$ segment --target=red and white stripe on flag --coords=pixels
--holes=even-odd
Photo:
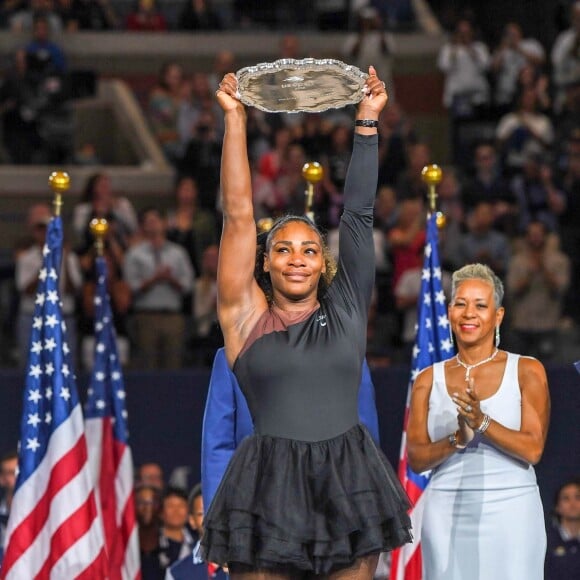
[[[0,576],[4,580],[73,578],[86,579],[106,578],[106,568],[107,564],[101,525],[98,514],[88,462],[81,407],[77,404],[67,420],[54,431],[48,444],[45,456],[34,472],[15,492],[7,528],[6,549]]]

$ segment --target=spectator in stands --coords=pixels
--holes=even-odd
[[[186,556],[171,566],[167,571],[165,580],[226,580],[228,577],[226,572],[217,565],[208,564],[202,561],[198,554],[199,546],[199,539],[203,534],[204,502],[203,503],[201,484],[197,484],[191,489],[188,499],[188,522],[190,527],[198,537],[198,541],[193,550],[193,555]]]
[[[38,278],[42,265],[47,226],[52,216],[51,207],[47,204],[35,204],[28,209],[26,224],[31,237],[31,245],[15,253],[15,284],[20,297],[18,315],[17,332],[20,366],[26,365],[30,347],[30,335],[32,327]],[[76,300],[81,286],[81,274],[77,256],[65,246],[63,254],[62,267],[60,278],[60,294],[62,302],[62,311],[67,330],[67,343],[71,353],[71,360],[76,361],[77,345],[77,335],[75,311]]]
[[[490,59],[487,47],[483,42],[476,40],[473,26],[470,20],[465,18],[458,21],[452,37],[441,49],[438,56],[438,66],[445,76],[443,103],[450,113],[452,122],[454,154],[458,154],[460,145],[458,141],[457,124],[462,121],[476,119],[482,106],[488,105],[490,100],[490,89],[487,77]]]
[[[194,282],[194,305],[193,309],[194,335],[192,343],[193,359],[206,366],[211,366],[211,361],[217,349],[223,346],[223,336],[217,319],[217,281],[218,245],[207,246],[203,254],[200,275]]]
[[[35,18],[38,15],[42,15],[46,20],[51,34],[60,34],[63,28],[62,21],[55,9],[53,0],[32,0],[21,3],[20,9],[13,14],[9,20],[11,32],[32,32]]]
[[[138,528],[142,580],[164,580],[164,570],[160,561],[160,535],[161,523],[160,519],[161,493],[158,488],[150,485],[138,483],[135,488],[134,495],[136,517]]]
[[[499,276],[503,278],[506,272],[511,252],[508,238],[503,234],[493,229],[494,217],[493,205],[489,201],[481,200],[470,212],[467,217],[467,225],[468,231],[463,235],[459,250],[461,258],[459,263],[480,263],[488,265]]]
[[[110,176],[105,173],[98,172],[91,175],[88,179],[83,192],[80,203],[73,208],[72,226],[79,245],[78,250],[80,254],[84,254],[88,248],[92,248],[94,240],[88,226],[93,218],[104,218],[108,220],[111,243],[115,242],[123,252],[127,250],[137,230],[137,218],[134,207],[127,197],[114,195]]]
[[[182,66],[175,62],[168,62],[162,65],[157,81],[149,96],[147,106],[147,116],[154,135],[164,152],[167,158],[175,166],[183,153],[183,149],[180,139],[178,126],[180,110],[184,99],[184,79]]]
[[[126,255],[124,276],[133,293],[133,320],[134,342],[138,352],[136,362],[138,367],[147,369],[158,368],[176,369],[181,368],[185,334],[185,322],[183,314],[183,298],[191,292],[194,273],[188,255],[182,247],[167,240],[165,223],[158,209],[150,207],[142,210],[139,215],[139,220],[143,241],[132,247]]]
[[[427,187],[422,178],[422,169],[431,162],[431,152],[430,148],[426,143],[420,142],[415,143],[411,143],[407,149],[407,154],[406,169],[399,174],[396,185],[397,199],[402,200],[408,198],[419,198],[426,199]]]
[[[8,29],[10,26],[10,21],[13,16],[18,12],[22,10],[26,3],[26,0],[5,0],[0,7],[0,29]]]
[[[396,192],[392,187],[384,186],[380,186],[378,190],[375,206],[375,220],[374,218],[375,227],[379,229],[385,234],[396,225],[398,217],[398,210]]]
[[[580,78],[578,82],[570,84],[566,87],[564,101],[560,113],[555,117],[554,124],[556,133],[554,141],[554,150],[555,166],[560,169],[566,164],[567,148],[569,140],[576,130],[580,130]]]
[[[306,159],[304,150],[300,144],[296,143],[291,143],[288,148],[288,151],[278,176],[274,183],[274,187],[278,202],[278,211],[283,214],[287,214],[300,215],[305,213],[306,200],[305,191],[306,187],[302,172]],[[316,187],[313,202],[312,210],[315,214],[316,223],[320,224],[322,223],[327,224],[327,206],[318,204],[320,198],[315,194],[320,189]]]
[[[389,94],[389,108],[394,101],[395,89],[392,77],[393,55],[395,47],[393,35],[385,30],[381,16],[378,10],[372,6],[365,6],[359,10],[356,16],[356,32],[350,33],[347,37],[343,49],[347,62],[354,64],[362,70],[367,70],[370,64],[374,65],[378,75],[385,83]]]
[[[214,31],[222,29],[222,23],[218,13],[213,10],[210,0],[186,0],[186,1],[179,17],[178,28],[181,30],[197,30]],[[226,73],[234,69],[226,69]]]
[[[116,29],[119,25],[119,20],[110,0],[57,0],[57,10],[62,20],[65,31],[69,32],[73,32],[81,30],[86,31],[99,31]]]
[[[437,207],[443,217],[442,221],[439,225],[439,249],[442,267],[447,270],[452,271],[463,265],[458,251],[465,228],[465,210],[462,200],[462,185],[459,179],[455,167],[443,167],[443,177],[437,189],[438,194]]]
[[[200,112],[178,167],[180,174],[193,177],[198,184],[199,194],[199,205],[203,209],[215,212],[217,195],[219,187],[222,134],[219,129],[215,112],[213,106],[208,107],[204,105]]]
[[[3,455],[0,459],[0,565],[1,567],[5,546],[5,539],[6,529],[16,482],[18,459],[18,455],[15,449]]]
[[[136,471],[135,478],[135,482],[136,486],[151,486],[158,490],[160,494],[165,488],[165,481],[162,467],[157,462],[145,462],[140,465]]]
[[[559,34],[554,43],[551,54],[552,65],[553,83],[556,90],[556,95],[554,106],[557,113],[561,110],[564,100],[564,96],[565,90],[568,85],[577,83],[580,79],[580,2],[576,1],[570,5],[570,13],[571,27]]]
[[[528,63],[522,67],[518,75],[517,84],[515,95],[520,94],[525,89],[533,89],[536,93],[538,111],[549,116],[552,116],[552,97],[549,77],[544,70]]]
[[[38,69],[38,72],[46,72],[47,69],[61,73],[66,72],[66,59],[63,51],[59,45],[50,40],[51,33],[48,20],[45,14],[41,13],[34,14],[32,29],[32,40],[25,45],[25,49],[28,57],[36,60],[35,65]]]
[[[466,179],[462,194],[462,203],[466,211],[470,211],[481,201],[488,201],[493,205],[494,215],[494,227],[511,237],[519,232],[517,225],[517,203],[508,181],[504,178],[499,161],[495,145],[491,142],[479,142],[475,147],[473,155],[473,174]],[[462,265],[458,264],[451,269],[455,270]]]
[[[557,491],[554,504],[552,523],[548,530],[548,543],[545,566],[545,580],[559,580],[576,578],[580,577],[580,477],[575,477],[564,482]]]
[[[401,199],[398,204],[399,208],[397,224],[388,232],[387,237],[390,249],[393,266],[392,287],[396,294],[397,286],[405,271],[422,266],[426,232],[425,230],[426,224],[423,199],[419,197],[410,197]]]
[[[570,263],[568,258],[555,247],[558,243],[549,243],[547,226],[541,221],[536,219],[529,222],[526,227],[524,243],[521,249],[512,256],[509,264],[506,281],[506,298],[510,300],[511,326],[510,349],[516,352],[524,352],[543,361],[553,357],[557,349],[557,335],[565,296],[570,280]]]
[[[411,360],[417,329],[417,321],[418,303],[421,291],[423,272],[421,267],[406,270],[401,277],[395,289],[396,305],[397,309],[402,317],[402,326],[400,338],[402,342],[403,354],[401,360],[406,361]],[[443,271],[441,280],[443,289],[448,300],[451,294],[451,277],[448,271]]]
[[[571,267],[572,277],[566,303],[565,314],[573,324],[580,327],[580,300],[578,300],[578,288],[580,288],[580,229],[578,225],[580,221],[580,130],[576,130],[570,137],[566,145],[566,159],[561,182],[562,189],[566,196],[566,209],[559,217],[559,230],[562,250],[571,260]]]
[[[217,52],[214,58],[211,72],[207,76],[207,81],[208,87],[213,87],[218,86],[222,78],[229,72],[236,70],[236,58],[234,52],[228,49],[224,49]]]
[[[259,158],[258,163],[258,169],[260,174],[273,182],[281,175],[287,158],[290,145],[292,141],[292,133],[290,129],[284,125],[275,129],[270,149]]]
[[[195,272],[201,272],[202,255],[207,247],[217,243],[217,227],[215,213],[199,208],[199,193],[197,184],[194,178],[187,176],[183,176],[178,180],[175,190],[175,205],[167,212],[167,239],[180,245],[186,250]]]
[[[61,47],[49,39],[49,25],[45,14],[36,14],[34,20],[32,39],[24,47],[24,55],[18,51],[15,72],[6,88],[9,94],[7,99],[11,112],[9,127],[16,132],[17,144],[23,136],[31,136],[30,151],[17,156],[27,162],[46,164],[68,163],[72,161],[73,151],[73,120],[66,75],[66,60]],[[16,147],[8,146],[12,152],[27,145],[19,143]]]
[[[521,25],[512,21],[505,24],[500,44],[493,53],[491,63],[491,70],[494,82],[494,104],[505,112],[511,105],[518,89],[518,78],[520,73],[525,66],[540,67],[545,63],[545,53],[543,47],[537,40],[530,38],[524,38]]]
[[[538,100],[536,91],[532,88],[523,88],[517,97],[515,110],[502,116],[498,123],[496,130],[496,136],[504,167],[508,173],[512,175],[522,170],[525,156],[529,153],[540,153],[546,150],[552,145],[554,137],[554,130],[552,122],[548,116],[538,111]]]
[[[293,34],[286,34],[281,37],[279,45],[279,59],[299,59],[303,57],[302,50],[300,45],[300,41],[297,35]]]
[[[159,558],[161,567],[165,570],[178,560],[191,555],[195,543],[191,533],[187,527],[188,513],[188,501],[187,494],[182,489],[171,487],[166,489],[162,497],[160,514],[161,526],[159,542],[160,550]]]
[[[344,185],[352,150],[352,137],[350,128],[341,123],[331,130],[329,147],[323,155],[322,161],[324,168],[324,178],[323,182],[325,191],[328,197],[328,206],[329,214],[322,219],[322,228],[328,224],[332,227],[336,227],[342,214]]]
[[[37,86],[36,76],[29,72],[27,55],[24,49],[19,49],[14,53],[12,62],[0,86],[0,110],[2,114],[2,132],[3,144],[7,152],[9,161],[15,164],[32,164],[42,158],[42,141],[39,134],[38,119],[36,108],[37,99],[36,95],[38,91]]]
[[[549,231],[556,232],[558,228],[559,217],[566,209],[566,195],[555,185],[552,174],[552,170],[545,156],[540,153],[529,152],[524,156],[523,172],[513,177],[510,185],[518,205],[518,212],[513,217],[517,216],[519,229],[517,233],[524,233],[529,223],[533,221],[542,221]]]
[[[125,23],[125,27],[127,31],[148,32],[163,32],[167,31],[168,27],[165,17],[159,10],[155,0],[137,0],[134,10],[128,14]]]
[[[379,184],[393,186],[397,184],[400,175],[405,169],[407,165],[407,152],[416,139],[415,131],[411,123],[398,102],[390,102],[379,120]]]

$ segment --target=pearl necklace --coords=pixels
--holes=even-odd
[[[471,370],[479,366],[491,361],[495,358],[499,351],[497,347],[496,347],[493,353],[487,358],[474,364],[470,365],[463,362],[459,357],[459,353],[455,357],[458,363],[466,370],[465,377],[465,382],[469,382],[470,378],[470,374]]]

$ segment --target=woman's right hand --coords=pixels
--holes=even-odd
[[[244,106],[239,99],[238,86],[238,82],[234,73],[227,73],[220,83],[216,93],[216,97],[221,108],[226,112],[236,110],[236,109],[244,111]]]

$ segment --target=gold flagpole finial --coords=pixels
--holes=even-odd
[[[428,191],[429,209],[431,213],[436,212],[436,201],[438,196],[436,191],[436,187],[442,180],[443,173],[440,167],[435,164],[431,164],[424,167],[421,173],[423,182],[428,186]]]
[[[314,185],[323,179],[324,175],[324,168],[317,162],[307,162],[302,169],[302,176],[307,182],[307,188],[305,192],[306,199],[305,208],[305,215],[314,222],[314,216],[312,209],[314,189]]]
[[[104,248],[104,238],[105,238],[109,228],[109,225],[106,219],[102,218],[95,218],[90,221],[89,228],[91,233],[95,240],[95,246],[98,256],[103,256]]]
[[[55,196],[53,203],[55,216],[61,216],[62,200],[62,194],[66,192],[70,187],[70,177],[66,172],[56,171],[49,176],[49,184]]]

